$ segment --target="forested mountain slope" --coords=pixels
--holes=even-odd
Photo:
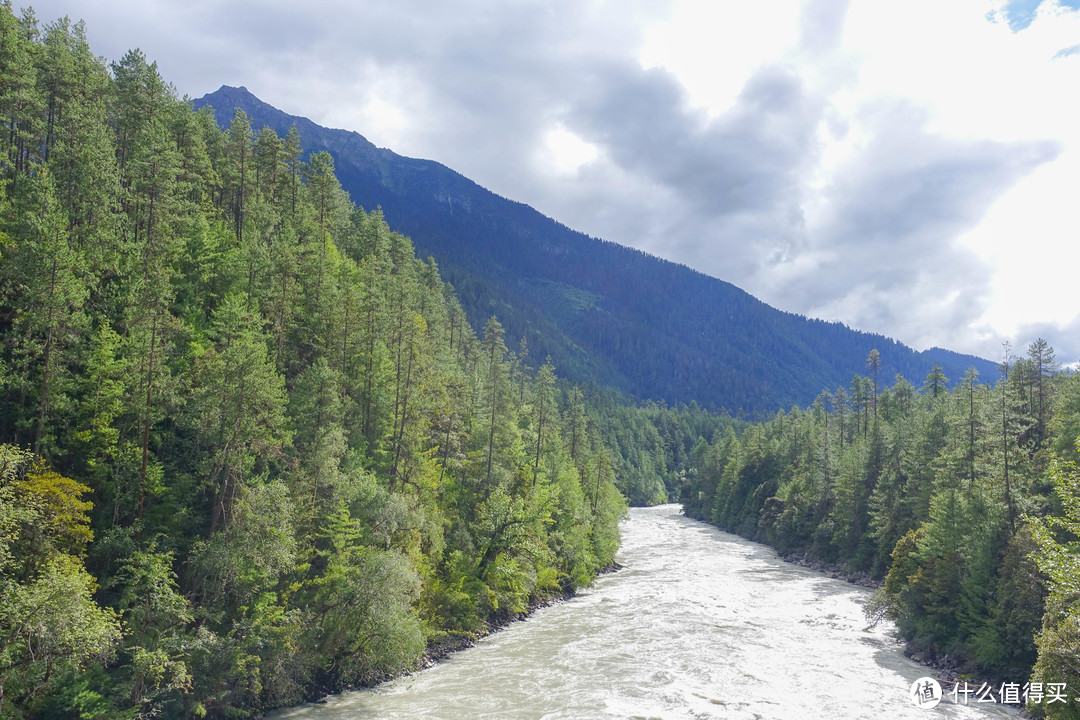
[[[817,388],[848,385],[853,375],[864,371],[866,354],[874,347],[881,352],[883,377],[923,378],[936,363],[954,380],[972,365],[986,378],[993,377],[994,365],[978,358],[935,350],[917,352],[888,338],[776,310],[728,283],[627,247],[578,233],[524,205],[499,197],[439,163],[403,157],[373,145],[357,133],[323,128],[307,119],[282,113],[241,88],[224,87],[195,101],[196,107],[213,106],[219,123],[228,124],[236,107],[245,110],[255,129],[267,126],[284,135],[295,124],[305,152],[327,151],[334,157],[337,174],[354,202],[370,210],[379,206],[392,226],[410,236],[421,256],[434,256],[442,273],[457,289],[467,315],[477,328],[493,313],[502,320],[511,339],[526,337],[535,357],[548,356],[572,380],[611,386],[632,397],[675,403],[695,401],[708,408],[767,413],[812,401]]]
[[[110,65],[92,55],[81,23],[39,21],[0,2],[0,340],[0,718],[245,717],[415,667],[426,647],[469,637],[537,602],[588,583],[614,556],[625,501],[662,501],[670,488],[685,488],[690,510],[880,570],[891,541],[919,522],[950,514],[966,492],[978,491],[959,527],[992,553],[959,578],[972,593],[1001,585],[981,575],[1001,553],[1026,556],[1011,523],[1023,513],[1044,511],[1049,449],[1076,435],[1080,392],[1050,380],[1052,362],[1011,371],[1007,392],[964,381],[947,401],[936,378],[921,395],[902,383],[882,392],[890,358],[917,356],[875,337],[778,313],[729,286],[635,252],[580,236],[515,204],[519,216],[475,211],[485,202],[504,209],[505,202],[435,164],[394,158],[351,133],[332,136],[370,153],[389,201],[406,219],[404,184],[451,188],[450,197],[475,201],[458,230],[486,241],[458,266],[462,297],[378,210],[364,211],[348,198],[332,155],[302,149],[301,130],[268,128],[239,110],[222,119],[178,99],[155,65],[135,50]],[[728,349],[697,365],[655,361],[663,383],[730,382],[749,398],[793,396],[810,387],[811,368],[786,364],[788,355],[836,372],[840,386],[866,367],[866,352],[849,361],[823,346],[865,340],[886,358],[852,383],[852,395],[784,415],[737,437],[738,423],[697,406],[627,405],[615,391],[558,382],[544,349],[563,350],[575,372],[633,389],[646,365],[620,364],[634,347],[656,350],[668,340],[689,354],[691,314],[666,316],[650,304],[670,304],[703,302],[711,340]],[[514,224],[558,231],[496,251],[500,272],[470,275]],[[993,485],[998,401],[1005,412],[1002,455],[1012,459],[1012,495]],[[1045,663],[1057,662],[1054,648],[1075,646],[1071,620],[1044,628]],[[975,499],[1015,496],[1015,509],[980,526]],[[1036,525],[1035,542],[1069,560],[1068,535]],[[574,333],[592,332],[615,349],[604,355],[555,327],[561,312]],[[1047,608],[1068,607],[1070,572],[1046,595]],[[910,450],[924,423],[934,443],[946,425],[949,442]],[[767,328],[752,341],[723,334],[744,322]],[[417,223],[448,203],[417,198]],[[893,526],[891,489],[918,491],[919,503],[897,501]],[[525,325],[509,334],[488,311],[495,308]],[[954,588],[905,578],[899,591]],[[931,566],[948,571],[971,559],[961,552]],[[530,257],[545,274],[525,274],[513,252]],[[941,548],[915,538],[920,563]],[[535,346],[528,354],[512,340],[526,331]],[[888,606],[899,613],[910,598],[901,593]],[[837,439],[827,418],[843,418]],[[748,386],[744,373],[767,371]]]
[[[985,384],[971,371],[950,392],[933,373],[918,388],[904,379],[888,387],[872,382],[862,401],[853,404],[845,393],[822,392],[810,408],[782,412],[737,434],[732,429],[697,447],[681,494],[686,514],[817,562],[865,572],[884,581],[867,610],[872,618],[890,617],[911,650],[925,660],[939,660],[968,679],[991,680],[998,700],[1013,687],[1011,705],[1027,705],[1036,717],[1077,718],[1075,704],[1050,703],[1031,687],[1073,696],[1080,685],[1080,615],[1076,584],[1080,573],[1080,458],[1076,443],[1080,428],[1080,375],[1060,372],[1049,344],[1039,339],[1020,357],[1006,357],[1000,380]]]
[[[584,585],[614,557],[625,500],[615,485],[633,448],[614,447],[610,439],[616,420],[593,417],[579,389],[559,387],[551,364],[527,365],[506,347],[504,329],[490,316],[478,336],[435,266],[416,257],[409,239],[350,202],[325,151],[302,160],[298,137],[253,130],[241,112],[224,133],[208,112],[194,112],[137,50],[108,66],[90,52],[82,25],[63,20],[43,24],[0,3],[0,394],[0,718],[244,717],[413,668],[428,645],[465,640],[541,600]],[[664,450],[640,475],[663,498]],[[619,437],[661,440],[656,428],[646,422]],[[673,424],[700,432],[705,418],[689,411]]]

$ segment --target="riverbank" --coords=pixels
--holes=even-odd
[[[347,688],[320,693],[311,702],[315,704],[325,704],[330,697],[349,690],[360,690],[369,689],[432,667],[460,651],[473,647],[483,639],[502,630],[515,623],[529,619],[538,610],[561,603],[578,595],[578,589],[566,586],[558,593],[537,598],[530,603],[525,611],[517,613],[496,614],[487,619],[483,628],[477,632],[454,631],[445,633],[440,637],[430,642],[413,667],[398,673],[387,673],[370,682]],[[623,565],[612,561],[597,572],[597,577],[623,570]]]
[[[487,619],[484,628],[476,632],[466,632],[462,631],[450,632],[430,643],[414,669],[403,673],[405,675],[431,667],[455,653],[474,646],[482,639],[503,629],[513,623],[525,620],[537,610],[562,602],[577,595],[576,589],[565,589],[559,594],[542,597],[532,602],[524,612],[497,615]]]
[[[778,557],[784,561],[822,573],[831,578],[845,581],[858,586],[874,589],[882,587],[883,581],[873,578],[869,573],[862,571],[850,571],[838,565],[807,557],[804,553],[778,553]]]
[[[1001,681],[992,681],[980,676],[969,659],[959,656],[947,654],[939,656],[918,649],[894,634],[897,643],[906,657],[927,669],[927,674],[937,680],[948,694],[957,683],[965,683],[977,690],[985,685],[994,689],[991,695],[996,698]],[[784,562],[809,569],[835,579],[860,587],[878,591],[884,584],[883,580],[875,578],[865,571],[852,571],[837,564],[826,562],[799,552],[780,552],[767,543],[749,538],[744,539],[773,549]],[[716,528],[716,526],[701,519],[689,516],[683,511],[683,516]],[[1024,709],[1017,707],[1022,718],[1032,718]],[[872,625],[882,620],[883,616],[868,619]]]
[[[911,644],[897,637],[897,643],[902,646],[902,653],[912,661],[926,668],[929,675],[938,681],[947,695],[959,683],[977,689],[985,685],[994,688],[989,695],[997,699],[1001,682],[988,680],[977,675],[970,666],[971,662],[965,658],[946,654],[940,657],[920,651]],[[869,589],[880,589],[883,585],[883,581],[874,578],[868,573],[860,571],[856,572],[845,569],[837,565],[809,558],[803,553],[778,553],[778,557],[786,562],[819,572],[831,578],[841,580],[857,586]],[[1033,718],[1023,707],[1015,706],[1021,718]]]
[[[474,646],[482,639],[505,628],[513,623],[526,620],[537,610],[569,600],[577,595],[577,588],[564,587],[560,593],[539,598],[531,602],[525,612],[496,615],[487,619],[484,628],[478,632],[457,632],[449,633],[429,645],[414,669],[402,674],[405,675],[431,667],[455,653]],[[597,577],[616,572],[624,567],[620,563],[612,562],[598,570]]]
[[[521,623],[510,623],[469,652],[369,692],[346,693],[329,699],[325,705],[295,709],[277,720],[387,720],[475,718],[534,720],[540,716],[618,720],[633,717],[752,719],[755,714],[789,718],[818,715],[843,720],[877,717],[899,720],[925,720],[926,712],[912,705],[907,692],[913,680],[927,674],[904,657],[883,628],[869,631],[862,609],[868,591],[844,583],[824,582],[822,576],[780,561],[774,550],[679,517],[677,507],[633,508],[623,528],[619,560],[627,568],[593,584],[568,603],[558,602]],[[943,713],[978,720],[1015,720],[1015,713],[1002,714],[974,704],[968,713]]]

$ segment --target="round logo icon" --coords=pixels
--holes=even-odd
[[[934,679],[930,677],[921,677],[912,684],[909,693],[912,703],[917,707],[925,709],[931,709],[937,706],[942,700],[942,690],[940,684]]]

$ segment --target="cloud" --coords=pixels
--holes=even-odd
[[[1066,323],[1034,322],[1026,323],[1020,327],[1018,336],[1024,338],[1024,345],[1013,347],[1013,352],[1018,355],[1023,355],[1026,351],[1028,344],[1038,338],[1046,338],[1055,352],[1056,361],[1063,366],[1068,366],[1075,370],[1080,369],[1080,315]]]
[[[1054,142],[1000,142],[951,139],[928,131],[925,111],[892,101],[869,110],[859,119],[869,140],[834,172],[832,183],[822,190],[822,204],[808,223],[807,254],[817,260],[773,269],[758,280],[777,305],[802,308],[816,316],[841,319],[862,328],[891,328],[910,342],[926,347],[947,336],[953,342],[988,305],[992,269],[974,253],[954,241],[978,225],[991,205],[1020,179],[1057,157],[1062,149]]]
[[[1020,0],[1006,0],[997,13],[991,12],[990,17],[993,21],[999,17],[1003,18],[1013,32],[1018,32],[1029,28],[1036,18],[1041,9],[1048,8],[1056,8],[1072,10],[1080,10],[1080,0]]]
[[[779,0],[774,4],[708,4],[681,0],[458,2],[374,0],[361,4],[322,0],[182,4],[177,0],[50,0],[37,6],[39,17],[85,17],[93,49],[112,58],[139,44],[183,94],[200,95],[223,83],[245,85],[267,102],[330,126],[350,128],[399,153],[438,160],[504,196],[525,202],[583,232],[654,252],[734,283],[780,307],[891,335],[918,347],[937,345],[994,355],[1005,327],[1000,319],[1003,249],[1010,239],[986,224],[988,216],[1030,239],[1058,238],[1071,221],[1053,187],[1075,187],[1077,110],[1063,99],[1077,76],[1071,47],[1080,23],[1079,0],[997,0],[987,23],[985,0],[916,0],[904,5],[827,0]],[[1033,309],[1023,319],[1029,326],[1045,318]]]
[[[851,0],[810,0],[803,5],[800,21],[800,45],[803,51],[818,56],[833,50],[840,44],[849,7]]]
[[[646,175],[680,193],[701,212],[714,217],[737,213],[770,211],[784,195],[796,191],[795,169],[810,150],[817,111],[803,94],[799,78],[781,68],[764,68],[749,79],[734,108],[714,120],[688,107],[685,93],[674,77],[660,69],[618,68],[595,76],[578,104],[569,114],[570,122],[592,141],[602,145],[621,167]]]

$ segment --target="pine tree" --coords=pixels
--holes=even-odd
[[[231,505],[242,485],[253,480],[280,452],[289,439],[284,420],[284,380],[274,369],[256,318],[252,316],[244,296],[233,294],[224,299],[214,319],[215,346],[208,349],[200,361],[199,374],[200,383],[192,402],[192,421],[207,455],[204,470],[208,488],[213,494],[209,526],[211,534],[228,518]]]

